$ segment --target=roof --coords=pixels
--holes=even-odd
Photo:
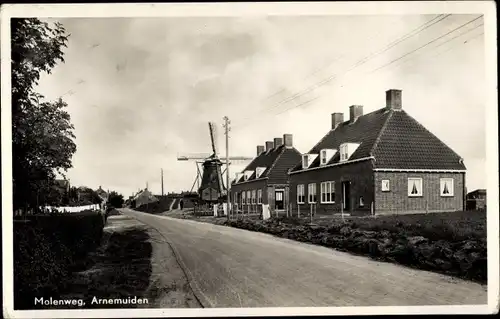
[[[486,195],[486,189],[478,189],[474,191],[468,193],[467,195]]]
[[[268,151],[263,152],[252,160],[242,172],[249,171],[253,171],[253,173],[245,182],[256,180],[256,167],[265,167],[266,169],[259,178],[260,179],[268,178],[269,183],[277,184],[286,183],[287,181],[287,171],[291,168],[301,159],[301,155],[299,151],[292,147],[291,148],[281,145]],[[238,180],[232,183],[234,185],[243,182],[243,176]]]
[[[431,169],[466,170],[460,156],[417,121],[403,110],[389,110],[383,108],[359,117],[353,124],[348,121],[343,122],[335,129],[330,130],[308,153],[318,155],[321,149],[340,149],[340,145],[347,142],[358,143],[359,146],[349,159],[349,161],[372,157],[374,157],[374,168],[385,169]],[[338,151],[327,165],[339,163],[340,155]],[[319,167],[319,155],[308,168]],[[303,169],[300,160],[291,171],[299,171]]]

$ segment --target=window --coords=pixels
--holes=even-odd
[[[408,196],[413,197],[418,197],[422,196],[422,178],[408,178]]]
[[[390,181],[388,180],[382,180],[381,184],[382,186],[382,192],[386,192],[390,191]]]
[[[316,203],[316,184],[313,183],[308,185],[308,202],[311,203]]]
[[[262,191],[260,188],[257,193],[258,204],[262,204]]]
[[[327,163],[327,152],[326,150],[322,150],[321,153],[321,164],[324,165]]]
[[[246,204],[246,192],[243,191],[241,194],[242,198],[242,205]]]
[[[254,189],[252,192],[252,204],[256,204],[256,192]]]
[[[360,196],[359,199],[359,207],[364,207],[364,200],[363,196]]]
[[[283,191],[276,191],[275,196],[275,200],[278,201],[283,201]]]
[[[256,170],[256,178],[259,178],[263,173],[266,169],[266,167],[257,167]]]
[[[303,184],[301,185],[297,185],[297,203],[300,204],[304,204],[305,200],[305,189]]]
[[[247,201],[246,199],[247,204],[251,204],[251,191],[248,190],[247,193]]]
[[[322,182],[320,188],[321,186],[321,203],[326,203],[324,204],[331,203],[335,203],[335,182],[331,181],[327,181],[329,182]]]
[[[348,145],[346,144],[342,144],[340,147],[340,161],[346,161],[348,158]]]
[[[440,181],[440,193],[442,197],[453,197],[454,195],[454,182],[453,178],[441,178]]]
[[[303,168],[308,168],[309,164],[309,163],[308,159],[309,161],[308,155],[303,155],[302,158],[302,164]]]

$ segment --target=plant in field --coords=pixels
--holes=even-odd
[[[68,37],[62,25],[58,23],[52,26],[35,18],[11,19],[11,28],[12,106],[12,125],[13,201],[14,209],[26,209],[38,206],[40,199],[40,193],[46,193],[52,186],[50,182],[54,180],[56,172],[63,174],[68,169],[72,167],[71,159],[76,149],[73,132],[74,128],[70,121],[70,116],[66,111],[67,104],[60,98],[56,101],[49,102],[44,100],[44,96],[33,91],[43,73],[50,73],[58,62],[64,62],[62,48],[66,46]]]

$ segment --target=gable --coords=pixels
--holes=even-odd
[[[465,166],[461,161],[461,157],[437,137],[404,111],[393,112],[380,136],[378,141],[373,151],[375,159],[375,168],[400,169],[430,169],[465,170]]]
[[[277,159],[273,166],[270,170],[268,174],[268,184],[286,184],[288,181],[288,171],[294,167],[296,163],[301,161],[301,155],[299,151],[294,148],[287,148]]]

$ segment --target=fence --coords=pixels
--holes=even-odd
[[[47,212],[51,212],[55,210],[56,211],[60,213],[76,213],[81,212],[87,210],[97,210],[101,209],[100,205],[98,204],[91,204],[93,205],[77,206],[68,206],[60,207],[46,206],[41,208],[42,211]]]

